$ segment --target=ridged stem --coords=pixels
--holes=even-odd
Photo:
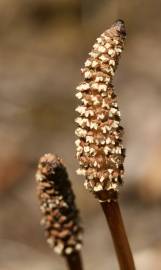
[[[66,256],[66,262],[69,270],[83,270],[83,267],[81,255],[79,252],[76,252],[70,255]]]
[[[119,205],[117,201],[112,201],[110,202],[105,202],[101,203],[102,208],[104,212],[109,228],[110,229],[114,244],[117,256],[119,262],[120,270],[136,270],[134,262],[133,257],[129,243],[125,229]]]

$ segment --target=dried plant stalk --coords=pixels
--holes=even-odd
[[[122,20],[118,20],[107,30],[99,37],[94,45],[92,50],[89,54],[90,56],[85,63],[85,67],[81,70],[84,78],[83,82],[77,87],[78,92],[75,96],[82,102],[76,109],[80,116],[76,118],[76,122],[79,126],[74,133],[79,137],[76,141],[77,153],[77,157],[80,167],[77,171],[78,174],[85,176],[85,186],[89,191],[93,193],[100,202],[109,225],[113,238],[121,270],[126,269],[131,270],[135,269],[133,260],[123,224],[120,213],[119,208],[114,206],[118,206],[117,199],[120,186],[123,182],[124,168],[123,164],[125,156],[125,150],[122,143],[123,129],[120,124],[120,112],[117,101],[117,97],[114,92],[113,79],[124,45],[126,34],[124,22]],[[123,237],[120,236],[123,232]]]
[[[63,164],[62,160],[58,157],[54,155],[50,154],[46,154],[40,158],[40,159],[36,176],[38,197],[40,202],[40,207],[43,217],[41,223],[44,227],[47,241],[51,248],[58,254],[62,255],[66,257],[69,269],[74,270],[76,269],[81,270],[82,266],[80,254],[80,251],[82,247],[82,228],[80,224],[79,212],[78,211],[75,202],[75,197],[68,176],[66,169]]]

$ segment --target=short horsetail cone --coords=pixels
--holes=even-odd
[[[95,194],[100,201],[110,201],[117,198],[118,191],[123,180],[124,169],[123,164],[125,156],[125,150],[122,144],[123,129],[120,125],[120,112],[118,106],[116,94],[114,92],[113,79],[124,45],[126,35],[124,22],[122,20],[118,20],[107,30],[99,37],[94,45],[89,57],[85,63],[85,67],[81,69],[84,79],[77,88],[78,93],[75,96],[82,102],[76,109],[80,116],[75,119],[78,126],[75,133],[79,137],[76,141],[77,157],[80,167],[77,171],[77,174],[84,175],[86,179],[84,184],[87,189]]]
[[[41,223],[44,227],[47,240],[48,243],[55,252],[61,255],[67,256],[71,254],[80,250],[82,246],[82,229],[79,218],[79,213],[76,207],[75,202],[75,197],[68,176],[66,169],[63,164],[61,159],[54,155],[50,154],[46,154],[40,158],[40,159],[36,176],[38,197],[40,202],[40,207],[43,217]]]

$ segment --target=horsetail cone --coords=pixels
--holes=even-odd
[[[87,189],[95,194],[98,199],[102,202],[116,199],[121,183],[122,185],[124,170],[123,164],[125,156],[125,150],[122,144],[123,129],[120,125],[120,112],[118,106],[117,99],[112,82],[124,45],[126,35],[124,22],[122,20],[118,20],[107,30],[99,37],[94,45],[92,50],[89,54],[89,58],[85,61],[85,67],[81,69],[84,79],[77,88],[78,93],[75,96],[80,100],[81,104],[75,109],[79,114],[75,121],[79,125],[75,132],[78,137],[76,141],[76,153],[80,168],[76,171],[80,175],[84,175],[86,180],[84,184]]]
[[[46,154],[41,157],[38,165],[38,169],[36,174],[37,188],[38,197],[40,202],[40,209],[43,216],[41,222],[45,229],[46,238],[48,243],[53,250],[57,253],[61,255],[67,256],[80,250],[82,246],[82,229],[79,218],[79,213],[76,207],[75,201],[75,197],[70,183],[66,169],[63,164],[62,160],[58,157],[54,155],[50,154]]]

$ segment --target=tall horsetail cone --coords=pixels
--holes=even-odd
[[[46,154],[41,157],[38,165],[38,169],[36,174],[37,188],[38,197],[40,202],[40,209],[43,216],[41,222],[45,229],[45,233],[48,243],[53,250],[57,253],[61,255],[67,256],[80,250],[82,246],[82,228],[80,224],[79,213],[76,206],[75,202],[75,198],[68,175],[66,169],[63,164],[62,160],[58,157],[52,154]]]
[[[86,179],[84,184],[87,189],[95,194],[96,196],[101,202],[115,200],[118,194],[119,188],[123,181],[124,168],[123,164],[125,156],[125,150],[122,144],[123,129],[120,125],[120,112],[118,106],[116,94],[114,92],[113,79],[124,45],[126,35],[124,22],[122,20],[118,20],[96,40],[92,50],[89,54],[89,58],[85,61],[85,67],[81,69],[84,79],[77,88],[78,93],[75,96],[80,100],[81,104],[75,109],[79,114],[75,121],[79,125],[75,132],[78,137],[76,141],[77,157],[80,167],[77,171],[77,174],[84,175]]]

